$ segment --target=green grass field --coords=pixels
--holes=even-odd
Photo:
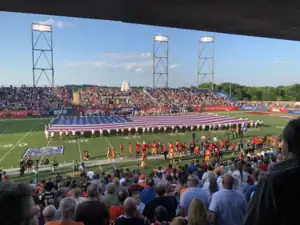
[[[48,143],[44,135],[44,128],[45,124],[48,124],[50,119],[40,118],[42,119],[6,119],[0,121],[0,168],[14,168],[19,166],[19,160],[29,147],[39,147],[64,145],[64,155],[57,155],[56,157],[60,164],[71,162],[76,159],[81,161],[83,157],[84,151],[89,151],[91,159],[104,159],[106,155],[107,146],[114,145],[118,151],[120,143],[122,143],[125,149],[125,154],[128,154],[129,141],[134,145],[137,141],[141,142],[144,141],[151,142],[154,140],[164,143],[177,140],[189,142],[191,138],[191,133],[168,134],[148,134],[135,137],[115,136],[100,138],[101,137],[75,140],[59,140],[59,138],[55,138]],[[269,135],[279,135],[289,119],[264,115],[253,115],[240,111],[238,112],[223,112],[218,114],[225,114],[232,117],[247,118],[250,120],[263,120],[265,125],[262,129],[252,129],[245,133],[245,137]],[[216,136],[220,138],[224,138],[226,134],[223,130],[219,132],[199,132],[196,137],[200,137],[209,133],[212,136]]]

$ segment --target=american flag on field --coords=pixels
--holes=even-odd
[[[172,115],[150,116],[133,116],[129,117],[117,116],[106,116],[84,117],[63,117],[55,118],[50,125],[49,131],[73,130],[80,131],[85,131],[105,129],[124,129],[140,127],[159,127],[186,126],[219,125],[229,124],[246,123],[251,122],[245,119],[244,119],[206,114],[189,114],[187,115]]]

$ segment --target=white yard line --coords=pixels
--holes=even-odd
[[[46,147],[48,147],[51,141],[51,139],[49,139],[47,143]],[[44,155],[40,158],[40,162],[42,162]]]
[[[109,140],[105,137],[104,138],[105,140],[112,149],[113,146]],[[117,157],[119,157],[121,156],[117,153],[116,148],[115,150]]]
[[[32,132],[33,128],[31,128],[17,143],[8,151],[6,153],[1,159],[0,157],[0,162],[4,160],[18,145]]]
[[[82,161],[82,156],[80,144],[80,142],[77,138],[77,144],[80,158],[80,161]]]

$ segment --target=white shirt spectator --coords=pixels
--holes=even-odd
[[[242,225],[243,223],[243,217],[246,211],[246,206],[247,208],[245,197],[244,195],[234,190],[231,190],[223,189],[213,194],[210,206],[209,205],[209,210],[217,214],[217,224],[222,225]]]
[[[94,179],[93,178],[95,174],[93,171],[89,171],[88,170],[87,175],[90,179]]]
[[[234,185],[234,189],[236,189],[238,191],[242,193],[244,193],[244,192],[248,185],[248,182],[247,184],[249,174],[248,173],[243,171],[242,174],[240,171],[236,170],[232,173],[232,177],[233,177],[235,181]]]
[[[180,204],[178,205],[184,209],[185,215],[186,217],[187,215],[188,209],[190,204],[193,199],[198,199],[202,201],[204,205],[205,205],[208,207],[209,198],[207,192],[205,191],[201,188],[191,188],[189,189],[183,193],[180,199]]]

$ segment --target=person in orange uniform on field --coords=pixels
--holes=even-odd
[[[132,145],[133,144],[129,143],[129,150],[130,158],[132,158]]]
[[[204,161],[206,165],[207,165],[210,159],[210,152],[207,148],[207,150],[205,150],[205,154]]]
[[[180,163],[183,155],[182,152],[182,147],[180,143],[177,147],[178,157]]]
[[[142,151],[142,158],[141,165],[142,169],[145,169],[146,167],[146,151]]]
[[[84,160],[88,161],[89,159],[89,155],[88,151],[85,151],[84,154]]]
[[[173,163],[174,163],[174,150],[173,146],[172,146],[169,151],[170,151],[170,162]]]
[[[112,152],[112,158],[115,159],[116,158],[116,154],[114,146],[113,146],[111,150]]]
[[[194,155],[197,156],[199,155],[199,150],[198,146],[195,146],[194,149]]]
[[[120,144],[120,156],[122,160],[124,156],[124,149],[122,144]]]
[[[157,146],[156,142],[153,141],[152,144],[151,148],[152,146],[152,155],[156,155],[157,153]]]
[[[138,142],[136,145],[136,157],[139,157],[140,156],[141,146]]]
[[[110,147],[108,147],[107,152],[107,159],[110,160],[111,158],[111,151]]]
[[[235,143],[232,143],[231,147],[232,155],[234,155],[235,149]]]
[[[182,146],[183,153],[186,154],[187,154],[187,144],[184,142]]]

